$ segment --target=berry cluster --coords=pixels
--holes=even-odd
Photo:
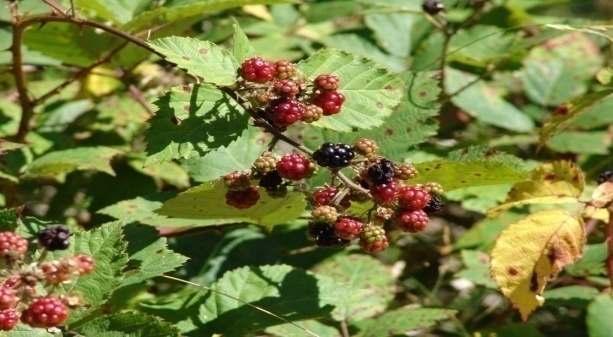
[[[429,221],[428,214],[440,211],[443,205],[441,197],[442,189],[438,183],[411,185],[406,184],[406,180],[416,177],[417,171],[412,164],[397,164],[377,154],[378,145],[370,139],[360,139],[352,147],[345,144],[325,144],[313,155],[319,165],[334,168],[341,168],[351,165],[358,175],[354,183],[369,191],[369,194],[350,191],[347,187],[325,186],[316,188],[311,195],[312,221],[309,226],[309,234],[319,246],[345,245],[358,238],[361,246],[367,252],[375,253],[384,250],[389,245],[387,230],[393,227],[412,233],[420,232],[425,229]],[[374,204],[367,218],[357,217],[351,213],[350,205],[353,201],[360,202],[372,199]],[[362,156],[355,159],[356,155]]]
[[[78,305],[78,298],[73,296],[59,295],[53,294],[59,284],[72,282],[76,278],[93,272],[95,265],[94,259],[90,256],[81,254],[73,256],[67,256],[58,260],[47,260],[39,259],[35,262],[28,262],[26,254],[30,245],[27,240],[15,232],[0,232],[0,251],[6,267],[0,275],[0,330],[5,331],[12,330],[20,320],[24,323],[33,327],[48,328],[60,326],[65,322],[69,315],[69,307]],[[62,250],[68,248],[71,234],[67,227],[61,226],[51,226],[40,231],[37,238],[40,248],[47,250]]]
[[[226,193],[226,203],[231,206],[240,209],[245,209],[254,206],[258,201],[260,197],[259,189],[263,187],[272,197],[280,197],[284,196],[290,181],[299,181],[312,175],[315,169],[315,164],[304,155],[299,153],[288,153],[279,158],[277,155],[271,152],[265,152],[255,161],[251,170],[242,172],[232,172],[224,177],[224,182],[228,189]]]
[[[300,121],[310,123],[319,120],[322,115],[333,115],[339,113],[345,100],[344,96],[339,90],[339,78],[331,74],[324,74],[317,76],[310,84],[306,81],[293,64],[287,61],[270,62],[259,57],[254,57],[243,62],[240,69],[240,74],[244,81],[240,82],[237,91],[244,92],[244,96],[258,109],[260,115],[279,129],[284,129],[293,124]]]

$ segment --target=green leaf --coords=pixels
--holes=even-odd
[[[532,130],[534,126],[533,121],[526,115],[504,99],[490,86],[482,81],[478,82],[466,87],[478,77],[452,68],[447,68],[446,86],[448,93],[453,93],[465,87],[467,88],[452,98],[453,103],[477,119],[485,123],[509,130],[519,132],[526,132]]]
[[[179,67],[185,70],[190,74],[197,77],[202,78],[204,82],[225,86],[233,85],[236,80],[236,70],[238,66],[237,62],[229,51],[210,42],[188,37],[166,37],[154,40],[149,43],[152,48],[163,54],[168,61],[174,63]]]
[[[600,68],[602,61],[598,45],[585,35],[580,33],[570,33],[552,39],[533,49],[524,61],[525,68],[521,76],[526,93],[531,100],[544,106],[554,106],[568,101],[586,92],[587,88],[586,81],[592,78]]]
[[[455,61],[470,65],[483,67],[513,56],[518,50],[519,45],[518,41],[519,36],[515,33],[510,33],[496,26],[476,25],[467,29],[463,29],[453,36],[450,42],[450,50],[452,51],[448,56],[450,61]]]
[[[163,182],[174,186],[178,188],[186,188],[190,186],[190,178],[185,169],[176,163],[172,162],[164,162],[145,165],[145,158],[133,158],[128,161],[129,165],[137,171],[143,174],[151,177],[155,179],[159,182]]]
[[[605,275],[606,272],[605,267],[605,262],[607,258],[607,248],[606,243],[596,244],[586,245],[582,256],[579,260],[565,268],[566,272],[577,277],[584,277],[600,275]]]
[[[85,12],[89,12],[101,18],[122,24],[131,20],[134,15],[147,7],[153,0],[77,0],[74,5],[79,7],[79,11]]]
[[[233,38],[233,47],[232,52],[235,60],[241,63],[247,58],[256,55],[256,51],[250,43],[248,38],[243,31],[238,23],[233,24],[234,31]]]
[[[419,22],[420,16],[414,14],[402,13],[391,13],[387,14],[370,14],[364,17],[366,26],[373,31],[380,46],[386,50],[392,55],[402,57],[407,57],[410,55],[413,39],[411,32],[415,24]]]
[[[592,104],[573,116],[573,117],[569,122],[570,125],[586,129],[596,128],[613,124],[613,114],[609,112],[613,110],[613,93],[607,96],[597,100]]]
[[[324,316],[330,313],[335,302],[338,298],[340,288],[330,279],[312,274],[286,265],[270,265],[257,267],[244,267],[225,273],[211,288],[218,292],[208,292],[205,300],[200,307],[199,318],[204,325],[204,330],[210,333],[221,333],[229,337],[239,337],[262,330],[267,327],[277,325],[282,321],[246,305],[245,302],[259,306],[290,321],[294,321]],[[220,292],[241,300],[240,301],[224,296]]]
[[[367,129],[379,126],[383,123],[384,118],[389,116],[400,101],[404,87],[402,79],[377,66],[371,61],[342,52],[326,49],[317,52],[298,65],[302,72],[311,79],[322,73],[333,73],[341,78],[340,91],[345,95],[346,100],[340,113],[332,116],[328,116],[313,124],[318,126],[344,132],[350,131],[354,128]]]
[[[360,35],[351,33],[342,33],[323,37],[320,41],[327,47],[337,49],[351,54],[367,58],[386,68],[393,72],[401,72],[407,68],[407,60],[391,55],[385,53],[373,43],[371,41]]]
[[[559,302],[574,301],[590,301],[599,295],[599,291],[596,289],[591,287],[585,286],[580,286],[577,285],[573,286],[566,286],[553,289],[546,291],[544,294],[546,301],[555,301]]]
[[[146,134],[148,159],[145,164],[167,161],[173,159],[185,159],[197,156],[203,156],[213,150],[222,146],[226,146],[239,137],[248,126],[248,117],[236,102],[219,90],[210,85],[194,85],[193,87],[179,88],[173,88],[165,95],[159,98],[155,103],[158,108],[156,115],[152,118]]]
[[[462,260],[465,266],[465,268],[457,273],[455,276],[466,279],[478,285],[479,285],[495,289],[496,285],[490,276],[489,265],[489,259],[488,255],[480,251],[474,250],[462,250],[461,252]]]
[[[464,209],[485,214],[489,210],[505,200],[508,192],[512,186],[511,184],[502,184],[498,185],[478,186],[457,189],[445,193],[445,197],[450,200],[459,201]]]
[[[70,248],[54,255],[64,256],[78,254],[85,254],[93,257],[96,263],[94,272],[79,278],[74,282],[63,286],[65,292],[79,295],[88,306],[88,309],[82,309],[72,312],[70,318],[72,322],[76,322],[90,312],[95,310],[109,298],[111,294],[120,284],[123,278],[123,270],[129,261],[126,252],[126,244],[123,238],[122,224],[118,222],[112,222],[91,230],[78,232],[74,234]]]
[[[547,145],[553,150],[559,152],[569,152],[581,154],[601,154],[605,155],[609,153],[609,149],[611,142],[609,135],[606,131],[598,132],[567,131],[554,136],[548,141]]]
[[[109,50],[113,49],[122,42],[118,39],[110,35],[96,33],[94,29],[71,24],[50,22],[42,26],[35,25],[24,34],[24,43],[29,50],[38,52],[53,59],[72,65],[75,65],[84,67],[94,63]]]
[[[602,294],[593,301],[588,307],[586,321],[589,334],[589,337],[609,337],[613,328],[613,320],[610,319],[613,315],[613,297],[610,295]]]
[[[333,318],[339,321],[345,320],[353,322],[368,318],[383,312],[393,298],[395,281],[390,270],[379,261],[370,256],[353,254],[335,256],[321,263],[314,269],[317,274],[332,278],[341,286],[350,291],[344,298],[338,298],[336,302],[336,308],[333,313]]]
[[[15,328],[8,332],[0,333],[4,337],[62,337],[55,334],[53,334],[47,331],[47,329],[37,328],[33,328],[27,325],[23,324],[18,324]]]
[[[167,6],[159,7],[140,13],[129,22],[124,25],[124,29],[134,32],[143,31],[150,28],[181,21],[196,21],[206,15],[222,11],[228,9],[240,7],[246,5],[284,3],[293,2],[290,0],[196,0],[185,3],[186,2],[172,6]]]
[[[127,239],[130,243],[128,249],[130,255],[129,260],[129,268],[124,271],[124,279],[121,286],[136,284],[172,271],[182,266],[187,260],[187,258],[167,248],[167,238],[158,238],[158,232],[150,227],[138,226],[127,226],[125,231]]]
[[[414,146],[423,142],[437,133],[438,123],[434,118],[438,113],[440,106],[438,99],[440,93],[439,82],[431,71],[412,74],[407,74],[406,80],[409,90],[391,116],[387,118],[381,126],[368,130],[355,130],[345,133],[340,133],[324,129],[319,130],[313,129],[305,130],[305,140],[309,145],[317,146],[324,142],[337,142],[352,143],[359,138],[363,137],[375,140],[386,157],[395,160],[403,160]]]
[[[409,331],[429,328],[435,325],[440,321],[450,319],[455,315],[456,311],[447,309],[425,308],[416,308],[407,306],[387,312],[379,317],[363,321],[358,323],[360,330],[359,337],[391,337],[404,334]]]
[[[190,189],[167,201],[156,213],[171,217],[190,218],[215,221],[219,224],[236,223],[244,222],[257,224],[269,227],[296,219],[302,214],[306,206],[306,202],[302,193],[290,191],[284,198],[273,198],[263,191],[260,191],[260,198],[257,204],[251,208],[240,210],[227,205],[225,201],[225,194],[228,190],[222,182],[210,182]]]
[[[603,121],[607,121],[609,117],[607,117],[608,113],[606,100],[613,99],[613,89],[606,89],[582,96],[566,104],[568,111],[562,114],[554,114],[550,119],[545,122],[540,131],[540,142],[543,144],[554,135],[566,129],[574,123],[572,122],[576,119],[584,121],[589,120],[588,125],[600,125]],[[603,114],[597,118],[593,118],[595,114]],[[580,116],[589,111],[585,118]]]
[[[122,152],[112,148],[99,146],[100,147],[85,147],[56,151],[48,153],[36,159],[27,166],[24,175],[27,178],[54,178],[60,181],[64,181],[67,174],[74,171],[83,170],[93,170],[107,173],[114,176],[115,174],[111,165],[111,160]]]
[[[515,223],[526,215],[513,212],[507,212],[495,218],[486,218],[478,222],[465,232],[460,237],[455,244],[455,249],[460,249],[473,248],[481,250],[489,250],[493,245],[495,240],[500,234],[510,223]]]
[[[160,318],[139,312],[120,312],[110,315],[99,317],[94,320],[87,323],[79,328],[79,332],[85,336],[109,337],[180,337],[178,329],[171,324],[163,321]]]
[[[20,143],[16,143],[2,139],[0,139],[0,155],[1,155],[7,152],[19,149],[25,147],[25,145]]]
[[[339,337],[339,333],[337,329],[333,327],[326,325],[315,320],[309,320],[305,321],[300,321],[294,322],[303,327],[314,333],[320,337]],[[284,337],[312,337],[314,336],[302,330],[291,324],[283,324],[267,328],[265,332],[275,336]]]
[[[0,209],[0,231],[12,231],[16,229],[18,225],[19,214],[18,214],[16,209],[8,208]]]
[[[190,175],[193,179],[199,182],[205,182],[217,179],[230,172],[235,171],[241,171],[250,169],[253,163],[266,149],[266,144],[261,138],[262,134],[261,130],[255,127],[248,127],[239,138],[226,146],[222,146],[212,151],[201,157],[190,158],[184,164]]]
[[[489,153],[485,152],[478,148],[469,148],[457,152],[451,155],[449,159],[430,161],[416,164],[419,174],[416,178],[411,180],[411,183],[437,182],[441,184],[446,191],[451,191],[456,189],[468,187],[507,184],[513,183],[527,179],[531,173],[526,170],[518,159],[512,156],[495,152]]]
[[[216,219],[197,219],[169,218],[154,212],[163,206],[163,201],[167,198],[154,198],[149,199],[138,197],[136,199],[124,200],[99,210],[97,213],[108,215],[125,223],[129,223],[136,222],[159,228],[184,228],[201,227],[222,224]]]

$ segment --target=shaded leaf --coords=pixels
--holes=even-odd
[[[349,294],[342,298],[338,298],[336,302],[336,308],[333,313],[333,317],[339,321],[345,320],[353,322],[382,313],[393,298],[394,286],[394,278],[389,270],[379,261],[369,256],[353,254],[351,255],[338,255],[316,266],[314,270],[318,274],[333,278],[342,287],[349,290]]]
[[[586,321],[589,334],[589,337],[609,337],[613,328],[613,320],[611,320],[613,313],[613,297],[607,294],[603,294],[597,298],[588,306]]]
[[[271,198],[264,190],[260,191],[260,198],[257,204],[250,208],[240,210],[227,205],[225,201],[225,194],[227,189],[222,182],[210,182],[190,189],[169,200],[156,212],[159,214],[171,217],[189,219],[214,220],[220,224],[245,222],[257,224],[269,227],[277,224],[281,224],[297,218],[302,214],[306,206],[306,201],[301,192],[290,192],[283,198]]]
[[[309,320],[307,321],[300,321],[294,322],[299,325],[313,332],[320,337],[340,337],[339,332],[336,328],[326,325],[315,320]],[[266,332],[275,336],[284,337],[313,337],[313,335],[309,334],[293,325],[289,324],[283,324],[271,327],[270,327],[265,330]]]
[[[489,258],[486,253],[474,250],[462,250],[461,253],[462,258],[465,268],[458,272],[455,276],[466,279],[476,284],[490,288],[496,288],[496,285],[492,279],[489,272]]]
[[[583,277],[598,275],[605,275],[605,261],[607,257],[607,250],[606,243],[601,243],[599,244],[586,245],[583,255],[579,260],[565,268],[566,272],[574,276]]]
[[[179,333],[178,329],[169,323],[162,321],[160,318],[139,312],[130,311],[116,313],[109,315],[98,317],[79,328],[79,331],[86,336],[109,337],[165,337],[179,337]]]
[[[409,331],[425,329],[429,328],[435,325],[440,321],[450,319],[455,315],[456,311],[447,309],[425,308],[415,308],[409,306],[389,311],[382,315],[376,318],[363,321],[358,323],[360,330],[359,337],[391,337],[404,334]]]
[[[54,178],[62,182],[68,173],[79,170],[92,170],[104,172],[111,175],[116,175],[110,164],[113,157],[119,155],[120,151],[107,147],[99,147],[82,147],[71,149],[56,151],[48,153],[36,159],[27,166],[25,171],[24,176],[28,178]]]

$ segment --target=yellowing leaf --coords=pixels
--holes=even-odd
[[[121,81],[115,78],[116,74],[110,69],[103,67],[95,67],[85,79],[85,86],[86,90],[94,96],[98,97],[106,95],[111,93],[121,85]]]
[[[547,283],[554,276],[566,265],[576,261],[581,254],[585,240],[584,228],[581,221],[564,210],[546,210],[531,215],[511,225],[504,230],[498,239],[491,253],[491,273],[493,278],[502,292],[520,312],[522,319],[526,320],[531,313],[544,302],[542,294]]]
[[[594,191],[592,195],[592,201],[591,203],[594,207],[603,208],[613,202],[613,182],[605,182],[597,187]]]
[[[577,199],[581,194],[585,186],[585,178],[583,172],[573,163],[565,161],[558,161],[556,162],[543,164],[532,171],[530,179],[516,183],[510,191],[506,200],[502,205],[492,209],[487,213],[491,216],[495,216],[510,208],[527,204],[557,204],[578,202]]]

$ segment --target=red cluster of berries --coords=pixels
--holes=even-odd
[[[348,244],[351,240],[359,239],[363,250],[374,253],[384,250],[389,244],[386,229],[395,227],[407,232],[414,233],[424,230],[429,222],[428,213],[439,211],[443,205],[439,194],[443,192],[439,184],[433,183],[421,185],[407,185],[405,181],[417,176],[417,171],[412,164],[396,164],[376,154],[379,147],[373,140],[361,139],[354,144],[352,151],[363,157],[351,163],[357,174],[356,183],[369,191],[369,195],[333,186],[325,186],[315,189],[311,198],[313,220],[309,228],[310,235],[318,244],[324,246]],[[350,207],[352,201],[362,202],[370,198],[375,203],[368,219],[362,219],[351,214]],[[337,147],[345,149],[340,143]]]
[[[5,331],[12,330],[20,320],[24,323],[33,327],[48,328],[60,326],[65,322],[69,315],[69,307],[78,305],[78,298],[64,295],[60,296],[53,295],[53,291],[58,284],[71,282],[75,278],[91,273],[95,267],[95,263],[92,257],[87,255],[68,256],[58,260],[27,263],[28,241],[15,232],[0,232],[0,253],[6,266],[0,280],[0,330]],[[68,247],[70,234],[69,230],[63,226],[50,226],[38,233],[38,242],[41,248],[48,250],[60,250]]]
[[[258,108],[261,116],[266,119],[279,129],[284,129],[300,120],[309,123],[319,120],[322,115],[331,115],[339,113],[345,100],[344,96],[339,90],[339,78],[331,74],[323,74],[316,77],[312,84],[308,85],[304,78],[297,70],[294,64],[287,61],[270,62],[259,57],[254,57],[243,62],[240,69],[240,75],[244,79],[237,90],[246,94],[242,95],[248,98],[254,106]]]
[[[224,176],[224,181],[228,189],[226,193],[226,203],[231,206],[240,209],[245,209],[254,206],[258,201],[260,197],[259,189],[263,187],[272,197],[280,197],[284,196],[287,190],[287,186],[290,181],[299,181],[312,175],[315,169],[315,164],[304,155],[299,153],[288,153],[279,158],[279,156],[271,152],[265,152],[255,161],[251,170],[243,172],[234,171]]]

